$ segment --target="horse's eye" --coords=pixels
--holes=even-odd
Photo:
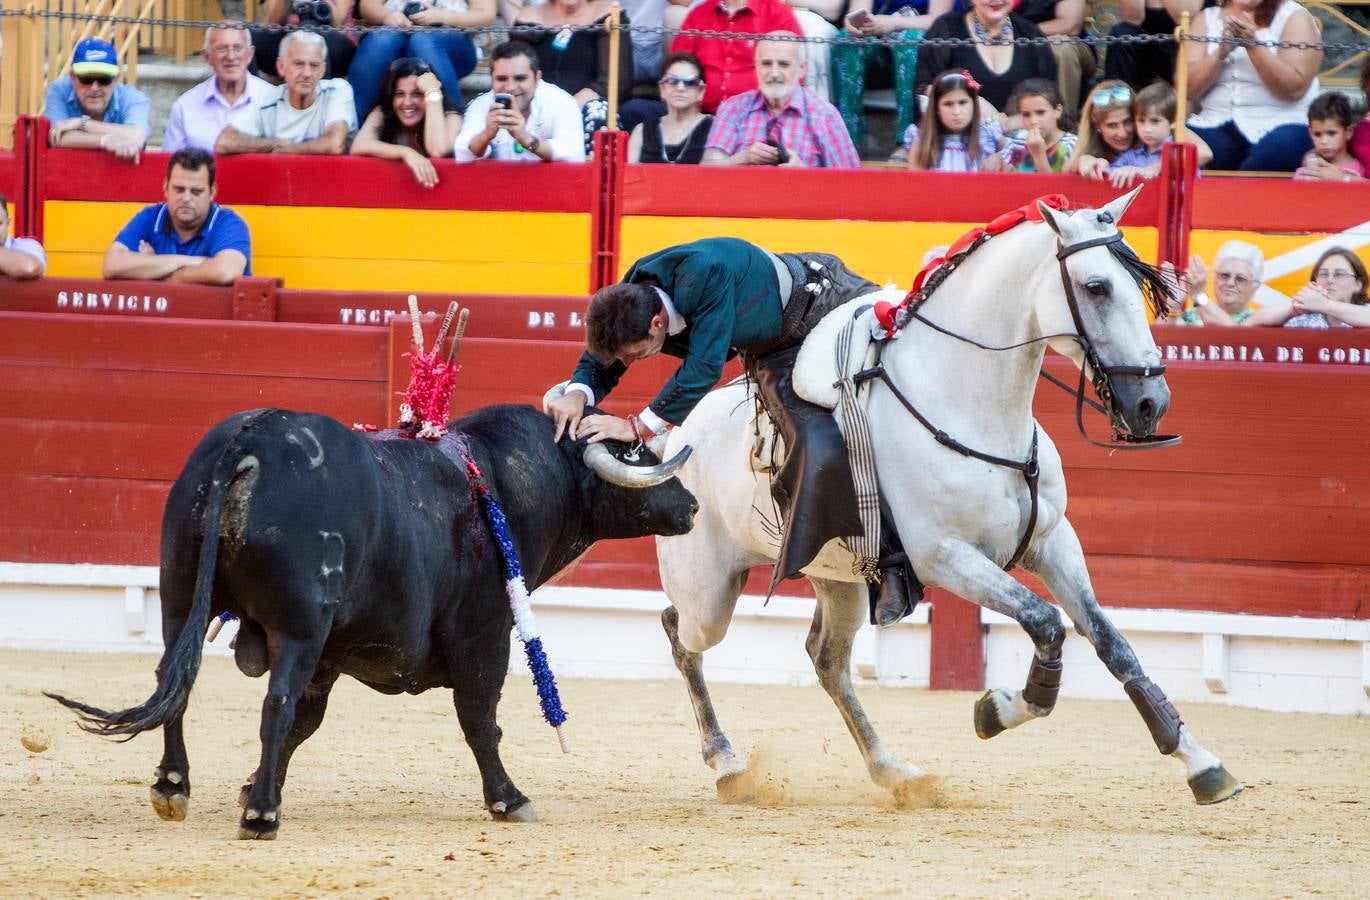
[[[1092,295],[1099,297],[1107,296],[1110,291],[1110,285],[1108,281],[1103,279],[1090,279],[1085,285],[1087,291]]]

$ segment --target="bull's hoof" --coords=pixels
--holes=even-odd
[[[1006,730],[1006,726],[1002,722],[996,705],[994,701],[996,690],[989,690],[984,693],[975,704],[974,711],[974,723],[977,736],[986,740],[994,737]]]
[[[1220,764],[1212,768],[1203,771],[1189,778],[1188,782],[1198,804],[1207,805],[1218,803],[1236,796],[1245,788],[1224,767]]]
[[[495,821],[518,823],[532,823],[540,821],[531,802],[526,800],[522,803],[510,809],[501,801],[492,805],[490,809],[492,817]]]
[[[272,840],[276,838],[279,827],[279,815],[275,812],[262,812],[252,809],[247,809],[239,823],[238,840]]]
[[[150,790],[150,802],[161,819],[171,821],[184,821],[188,814],[189,796],[189,784],[183,774],[178,772],[164,772],[160,767],[154,770],[156,780]]]

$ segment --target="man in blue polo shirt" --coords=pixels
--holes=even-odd
[[[107,252],[103,267],[103,278],[159,280],[224,285],[245,274],[250,274],[250,235],[245,221],[236,213],[213,202],[216,191],[214,156],[197,149],[182,149],[171,156],[164,185],[165,202],[144,208],[122,229]]]
[[[149,135],[148,121],[150,104],[148,97],[131,86],[118,83],[119,65],[114,45],[96,38],[88,38],[78,43],[74,51],[70,77],[57,79],[48,86],[43,114],[50,122],[49,143],[52,147],[102,149],[121,158],[137,162]]]

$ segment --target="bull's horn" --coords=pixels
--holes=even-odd
[[[671,460],[654,466],[633,466],[618,459],[601,443],[591,443],[586,446],[583,456],[585,463],[602,479],[610,483],[629,488],[646,488],[660,484],[671,478],[690,456],[692,449],[688,444]]]

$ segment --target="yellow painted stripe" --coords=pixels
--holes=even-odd
[[[707,237],[730,236],[746,239],[775,252],[821,251],[837,255],[854,271],[878,283],[892,282],[908,288],[929,249],[947,246],[980,223],[876,222],[849,220],[771,220],[728,218],[679,218],[636,216],[623,219],[620,265],[620,275],[638,258],[670,245]],[[1155,228],[1126,228],[1125,237],[1143,259],[1155,259],[1158,238]]]
[[[557,294],[583,294],[588,288],[590,248],[590,215],[583,213],[543,213],[295,207],[235,206],[253,233],[253,273],[281,277],[293,288]],[[50,274],[99,278],[101,261],[114,236],[144,204],[51,201],[45,205],[45,243],[51,258]]]

